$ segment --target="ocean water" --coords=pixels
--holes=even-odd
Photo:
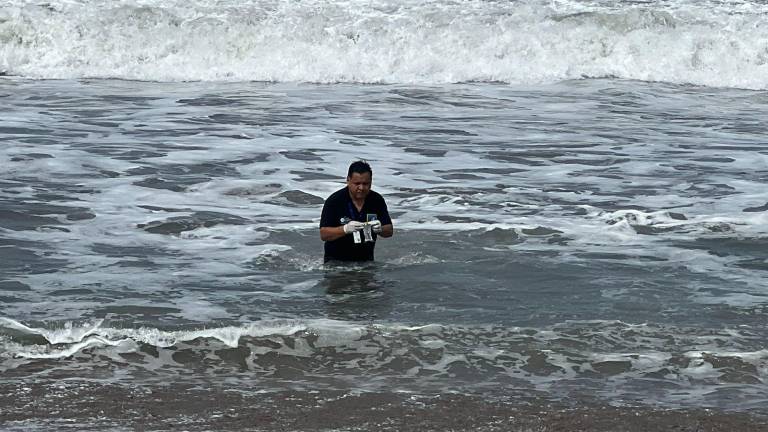
[[[45,3],[0,0],[0,279],[0,383],[93,382],[132,385],[178,382],[255,392],[280,390],[478,394],[506,399],[536,395],[558,401],[597,399],[613,405],[763,410],[768,409],[768,49],[767,4],[757,1],[306,1],[53,1]],[[325,268],[317,225],[324,198],[342,186],[348,164],[361,157],[373,164],[374,189],[386,198],[394,220],[395,237],[378,241],[374,265]]]

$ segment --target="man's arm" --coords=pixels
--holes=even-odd
[[[332,241],[340,238],[346,235],[344,231],[344,226],[339,226],[335,227],[320,227],[320,237],[322,241]]]
[[[343,225],[335,226],[335,222],[339,220],[338,217],[333,210],[334,205],[330,202],[333,196],[332,194],[325,202],[321,213],[320,228],[320,237],[322,241],[332,241],[340,238],[346,235]]]
[[[394,232],[393,225],[394,224],[388,224],[386,225],[382,225],[382,229],[381,233],[377,234],[379,235],[386,238],[392,237]]]

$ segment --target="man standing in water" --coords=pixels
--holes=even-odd
[[[325,262],[334,260],[343,261],[370,261],[374,259],[374,247],[377,236],[388,237],[393,236],[393,225],[383,197],[371,189],[372,179],[372,169],[366,161],[356,161],[350,165],[346,179],[347,186],[335,192],[327,198],[323,207],[320,223],[320,237],[325,243]]]

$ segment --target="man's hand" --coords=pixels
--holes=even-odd
[[[382,226],[381,221],[377,220],[376,220],[369,222],[370,227],[373,232],[378,234],[382,232]]]
[[[365,225],[363,222],[355,221],[351,221],[349,222],[343,226],[343,230],[345,234],[349,234],[363,229]]]

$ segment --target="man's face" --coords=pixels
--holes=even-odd
[[[364,200],[370,191],[372,182],[372,177],[370,172],[362,173],[355,173],[353,172],[351,176],[347,178],[347,185],[351,197],[356,200]]]

